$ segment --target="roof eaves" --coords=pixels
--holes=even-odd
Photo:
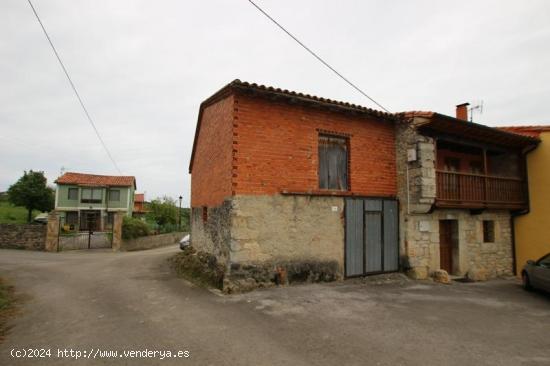
[[[358,113],[367,114],[374,117],[394,121],[400,118],[394,114],[380,111],[358,105],[315,96],[285,89],[276,88],[259,84],[244,82],[237,78],[223,87],[200,104],[193,144],[191,156],[189,164],[189,173],[191,174],[194,160],[197,141],[200,131],[202,115],[205,108],[210,105],[228,96],[236,90],[243,92],[249,91],[273,95],[296,100],[305,103],[312,103],[322,105],[340,110],[352,111]]]

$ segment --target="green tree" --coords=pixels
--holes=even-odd
[[[25,171],[23,176],[14,184],[9,187],[8,192],[8,199],[13,205],[25,207],[28,211],[27,220],[30,223],[32,219],[32,210],[49,211],[54,208],[54,190],[47,186],[47,180],[43,172],[35,172],[31,170],[28,172]]]
[[[157,198],[151,201],[147,206],[148,212],[146,216],[148,220],[154,221],[157,225],[161,226],[172,225],[176,225],[178,221],[178,209],[176,205],[176,201],[169,197],[165,196],[162,198]]]

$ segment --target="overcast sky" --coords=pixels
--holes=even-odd
[[[189,203],[190,183],[188,168],[199,103],[235,78],[374,107],[371,103],[330,72],[278,29],[245,0],[224,1],[34,0],[34,4],[113,156],[124,174],[137,176],[138,191],[146,191],[147,197],[184,195],[184,206]],[[454,116],[455,104],[484,100],[484,114],[474,114],[474,120],[491,126],[517,124],[550,124],[550,1],[302,1],[257,0],[258,4],[345,75],[392,112],[411,110],[431,110]],[[0,8],[0,191],[6,190],[26,169],[43,170],[51,183],[63,167],[68,171],[108,174],[117,173],[87,121],[26,0],[1,0]]]

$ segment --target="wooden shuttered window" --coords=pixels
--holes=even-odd
[[[347,138],[327,135],[319,135],[318,151],[319,155],[319,189],[342,190],[348,190],[348,143]]]

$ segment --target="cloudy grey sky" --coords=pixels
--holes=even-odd
[[[245,0],[178,1],[174,0],[141,1],[131,0],[33,0],[34,4],[111,152],[124,174],[136,176],[139,190],[147,192],[148,198],[164,195],[183,196],[185,205],[189,202],[190,178],[187,172],[199,103],[230,81],[237,78],[369,106],[373,105],[326,69],[271,23]],[[460,102],[483,100],[485,109],[475,120],[490,125],[550,123],[550,113],[546,106],[550,98],[550,2],[546,1],[313,1],[256,0],[260,5],[329,62],[392,112],[408,110],[429,110],[454,115],[454,106]],[[85,118],[26,0],[1,0],[0,8],[0,191],[7,189],[26,169],[43,170],[51,183],[58,175],[61,167],[71,171],[112,174],[116,172]]]

